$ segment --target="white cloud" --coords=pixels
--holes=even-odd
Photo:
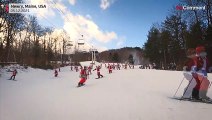
[[[55,13],[53,9],[52,10],[53,5],[50,5],[50,4],[49,0],[26,0],[26,3],[36,5],[46,5],[47,9],[41,8],[43,9],[37,9],[36,12],[36,16],[37,14],[38,18],[41,18],[46,17],[44,18],[48,17],[46,18],[53,16],[55,16]]]
[[[105,10],[111,6],[114,2],[114,0],[101,0],[100,7],[101,9]]]
[[[76,4],[76,0],[69,0],[69,2],[71,5],[75,5]]]
[[[104,44],[114,40],[116,40],[118,39],[118,35],[113,31],[107,31],[101,30],[97,24],[95,22],[90,19],[86,17],[87,15],[85,17],[79,14],[75,15],[73,13],[69,12],[65,6],[62,7],[64,7],[64,11],[65,15],[62,15],[64,19],[64,27],[63,27],[67,32],[70,36],[71,40],[76,41],[83,35],[84,36],[83,39],[88,43],[86,44],[90,44],[91,41],[96,41]],[[108,48],[101,46],[103,47],[98,46],[98,50],[105,50]],[[91,47],[90,45],[89,47]]]
[[[40,3],[48,1],[49,2],[50,11],[49,11],[43,15],[46,18],[54,24],[54,21],[50,20],[49,18],[49,14],[52,12],[56,15],[55,11],[56,12],[58,13],[59,12],[55,9],[54,10],[55,7],[63,12],[64,13],[59,13],[61,16],[54,16],[57,17],[62,17],[64,25],[63,28],[67,32],[70,37],[70,39],[76,43],[77,41],[81,36],[82,35],[84,35],[84,39],[87,45],[83,46],[88,50],[91,46],[91,42],[92,43],[98,42],[100,44],[95,44],[99,47],[95,47],[100,51],[102,51],[107,49],[106,47],[102,46],[100,46],[114,40],[118,40],[118,35],[113,31],[103,30],[93,21],[91,16],[88,14],[84,16],[78,14],[74,14],[68,10],[67,6],[62,3],[62,0],[55,0],[57,1],[55,5],[50,5],[51,4],[50,0],[30,0],[32,4],[33,3]],[[75,4],[76,2],[76,0],[69,0],[69,2]],[[60,33],[57,29],[54,34],[59,33]]]

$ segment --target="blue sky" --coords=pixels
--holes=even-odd
[[[89,41],[91,44],[104,47],[108,49],[111,49],[123,47],[136,47],[134,46],[142,47],[146,41],[148,32],[153,23],[161,23],[166,17],[171,9],[179,3],[179,0],[54,0],[56,3],[59,2],[67,8],[65,12],[69,10],[69,16],[71,13],[71,17],[81,16],[88,20],[93,22],[98,28],[101,33],[100,37],[95,37],[95,34],[90,33],[86,30],[88,35],[90,40]],[[52,25],[53,24],[59,28],[63,28],[68,25],[64,21],[64,17],[62,17],[57,10],[53,10],[55,15],[46,17],[51,21]],[[100,7],[102,1],[110,3],[105,9]],[[48,26],[52,26],[44,19],[40,19],[41,24]],[[105,39],[102,37],[107,37],[110,36],[107,40],[107,42],[104,42]],[[76,18],[70,21],[75,23]],[[106,33],[112,33],[107,36]],[[66,28],[67,32],[70,29]],[[113,32],[116,35],[112,35]],[[103,40],[97,40],[98,38]]]

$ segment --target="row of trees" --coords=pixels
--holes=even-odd
[[[123,60],[121,60],[121,57],[118,52],[112,53],[110,51],[109,56],[109,62],[113,62],[118,63],[122,62],[123,64]],[[134,58],[132,54],[129,54],[128,59],[125,58],[125,62],[127,62],[131,64],[134,64]],[[122,57],[123,59],[123,56]]]
[[[179,2],[183,5],[192,6],[205,6],[206,10],[177,10],[174,8],[170,14],[166,18],[162,23],[158,24],[154,24],[151,28],[148,34],[148,38],[147,41],[144,46],[144,53],[145,57],[149,58],[150,61],[155,63],[161,67],[162,68],[167,69],[169,64],[172,63],[176,63],[177,65],[177,69],[182,69],[184,59],[186,59],[186,53],[187,49],[191,48],[195,48],[200,45],[202,45],[206,47],[207,54],[208,53],[212,53],[212,1],[210,0],[183,0]],[[208,54],[208,58],[212,61],[212,54]]]
[[[115,49],[104,51],[98,54],[100,60],[107,62],[123,63],[138,64],[147,64],[149,63],[148,60],[143,57],[143,50],[141,48],[137,47],[131,48],[133,47],[123,47],[125,48]]]
[[[9,14],[6,10],[6,9],[0,7],[0,62],[18,62],[18,63],[30,65],[35,67],[39,67],[48,65],[51,60],[55,60],[59,59],[61,54],[65,54],[67,50],[67,44],[69,39],[70,39],[65,31],[63,30],[54,29],[49,27],[45,27],[39,24],[37,19],[35,16],[31,16],[22,14]],[[24,1],[20,0],[12,0],[8,1],[1,1],[0,4],[8,4],[9,2],[13,3],[21,3]]]

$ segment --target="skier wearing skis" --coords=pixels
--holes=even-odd
[[[78,72],[78,66],[75,66],[75,71]]]
[[[117,63],[117,70],[120,70],[120,65],[121,64]]]
[[[73,66],[71,65],[70,69],[71,67],[71,71],[73,71]]]
[[[127,69],[127,65],[126,63],[124,69]]]
[[[98,80],[101,76],[102,79],[103,75],[101,75],[100,70],[101,69],[100,66],[97,66],[93,71],[94,71],[96,70],[97,72],[98,79],[97,77]]]
[[[80,76],[81,79],[80,80],[78,84],[78,88],[79,87],[83,86],[87,79],[87,77],[86,66],[84,66],[84,69],[81,69]]]
[[[206,96],[210,82],[209,81],[207,78],[207,73],[209,69],[208,70],[209,66],[209,62],[206,56],[207,56],[207,52],[206,54],[205,49],[203,46],[200,46],[196,48],[196,52],[197,56],[195,61],[195,65],[194,69],[197,73],[196,76],[194,76],[197,83],[192,93],[192,97],[199,99],[207,100],[211,99],[210,98]]]
[[[192,72],[192,69],[195,65],[194,60],[195,62],[196,56],[196,50],[192,48],[190,48],[189,50],[188,48],[186,55],[187,53],[187,58],[188,58],[185,63],[185,66],[183,68],[184,73],[183,74],[184,76],[189,82],[185,89],[184,88],[184,92],[182,98],[186,98],[190,99],[192,97],[192,93],[193,89],[196,85],[196,80],[194,80],[195,78],[194,79],[195,74],[193,70]]]
[[[58,75],[58,72],[56,68],[54,72],[55,77],[59,76]]]
[[[109,63],[108,68],[109,74],[112,73],[112,67]]]
[[[9,80],[15,80],[16,74],[17,74],[17,70],[15,69],[12,73],[12,75]]]
[[[91,64],[88,68],[88,75],[91,75],[92,74],[91,69],[92,69]]]

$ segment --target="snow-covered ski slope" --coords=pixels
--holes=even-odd
[[[138,69],[137,65],[135,69],[128,69],[116,70],[110,75],[103,66],[101,73],[105,76],[101,79],[96,79],[96,71],[92,71],[93,73],[86,82],[85,86],[78,88],[76,87],[79,80],[79,74],[74,71],[70,71],[70,67],[61,68],[61,72],[59,72],[59,77],[56,78],[53,76],[54,70],[43,70],[30,68],[26,71],[21,71],[19,70],[15,81],[7,80],[10,76],[11,73],[2,73],[0,80],[0,120],[212,120],[212,104],[198,103],[186,101],[180,101],[171,99],[183,77],[182,72],[176,71],[150,70],[149,69],[145,70]],[[188,81],[184,81],[177,95],[180,96]],[[209,88],[208,96],[212,98],[212,90]],[[209,79],[212,80],[212,75],[209,73]],[[83,65],[90,63],[86,61]]]

